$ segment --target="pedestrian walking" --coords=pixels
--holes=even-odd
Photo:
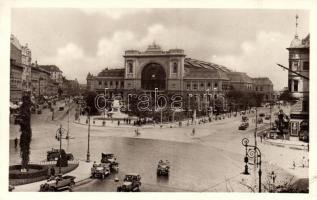
[[[305,165],[305,156],[303,156],[302,159],[302,166],[304,169]]]
[[[262,144],[263,136],[264,135],[260,135],[260,140]]]
[[[293,163],[293,169],[295,169],[296,165],[294,160]]]
[[[51,167],[50,171],[50,175],[54,177],[55,175],[55,171],[54,167]]]
[[[17,137],[14,139],[15,149],[17,149],[18,143],[18,139]]]
[[[193,128],[192,131],[192,136],[196,135],[195,134],[195,128]]]

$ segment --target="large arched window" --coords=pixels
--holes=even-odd
[[[160,64],[154,63],[150,63],[143,68],[142,72],[141,83],[141,87],[144,89],[149,90],[153,90],[156,88],[158,88],[160,90],[165,90],[166,88],[166,74],[164,69]]]

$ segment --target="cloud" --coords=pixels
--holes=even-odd
[[[284,87],[287,83],[287,75],[282,73],[274,73],[280,70],[275,63],[285,63],[287,60],[287,52],[286,48],[289,42],[284,35],[278,32],[273,32],[259,31],[256,35],[255,40],[244,41],[239,47],[239,54],[233,54],[219,53],[231,48],[235,48],[234,44],[223,40],[186,27],[170,28],[156,22],[147,28],[144,35],[137,34],[130,30],[115,30],[112,35],[100,38],[97,44],[97,49],[94,55],[88,55],[80,46],[73,43],[69,43],[61,47],[57,48],[55,56],[46,59],[45,62],[55,63],[60,66],[66,77],[73,78],[78,78],[79,81],[85,83],[85,79],[88,72],[96,74],[106,67],[112,68],[123,67],[124,65],[122,56],[125,50],[131,49],[135,49],[143,51],[154,41],[161,46],[163,50],[167,50],[171,48],[183,48],[187,56],[224,65],[234,70],[238,71],[247,72],[251,77],[268,76],[273,82],[276,90]],[[210,54],[215,48],[214,54]]]
[[[213,62],[228,66],[230,68],[237,71],[248,72],[246,73],[253,77],[266,76],[272,80],[274,85],[274,89],[281,89],[287,85],[287,74],[280,73],[282,70],[275,63],[287,63],[288,57],[288,52],[286,48],[289,44],[289,38],[279,32],[259,31],[256,35],[256,39],[252,41],[247,41],[243,42],[240,46],[240,54],[234,54],[214,55],[210,58]]]
[[[150,12],[150,9],[145,9],[127,8],[112,8],[108,9],[88,8],[81,8],[80,10],[86,14],[87,15],[95,15],[93,14],[103,15],[111,18],[115,20],[121,19],[123,17],[127,15],[130,15],[135,14],[141,12]]]

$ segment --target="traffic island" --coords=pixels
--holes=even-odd
[[[21,172],[21,165],[13,165],[9,167],[9,184],[13,186],[22,185],[36,182],[40,181],[45,180],[48,178],[50,168],[51,170],[53,167],[58,175],[59,171],[59,167],[56,166],[56,163],[50,163],[52,162],[45,164],[29,164],[28,167],[28,171],[24,172]],[[68,163],[68,166],[64,167],[61,167],[61,173],[64,174],[75,170],[79,165],[78,161],[73,163]]]

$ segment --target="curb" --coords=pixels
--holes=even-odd
[[[267,141],[264,140],[264,143],[267,144],[280,147],[285,148],[287,148],[297,150],[308,150],[308,147],[303,145],[296,145],[286,144],[275,142],[277,143],[273,142]]]

